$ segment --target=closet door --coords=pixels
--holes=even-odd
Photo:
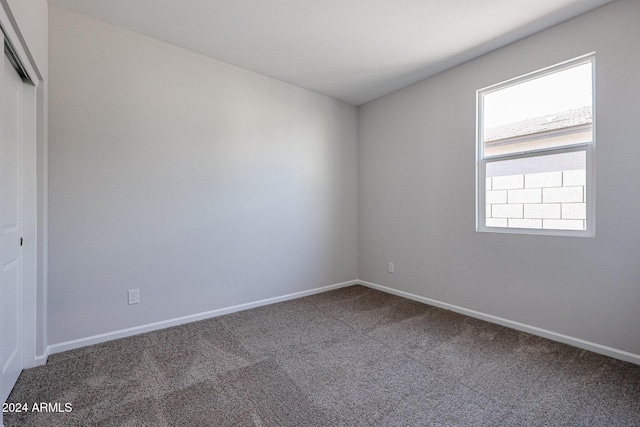
[[[22,246],[23,214],[22,210],[23,200],[22,164],[23,116],[23,82],[5,53],[0,73],[2,80],[0,91],[0,217],[0,335],[1,350],[0,355],[1,378],[0,401],[5,402],[23,368],[23,253]]]

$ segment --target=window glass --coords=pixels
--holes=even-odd
[[[493,227],[549,229],[586,230],[586,156],[584,150],[566,153],[544,155],[517,159],[499,160],[486,164],[486,226]]]
[[[477,222],[479,231],[517,232],[522,229],[530,233],[594,236],[594,196],[593,185],[594,133],[593,54],[585,57],[518,78],[478,91],[478,191]]]
[[[581,65],[509,86],[484,94],[483,99],[483,137],[485,157],[564,146],[592,141],[592,71],[591,62]]]

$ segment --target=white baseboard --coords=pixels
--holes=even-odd
[[[45,354],[36,356],[35,365],[40,366],[45,364],[49,355],[82,347],[152,331],[219,316],[262,306],[295,299],[340,288],[357,284],[384,292],[438,307],[507,327],[536,335],[621,360],[640,365],[640,355],[583,340],[533,326],[495,316],[421,296],[369,282],[360,280],[353,280],[328,286],[238,305],[134,327],[83,338],[51,345],[47,347]]]
[[[49,347],[47,347],[47,351],[42,355],[38,355],[35,357],[35,361],[34,365],[35,367],[45,365],[47,361],[49,354]]]
[[[45,355],[36,357],[36,364],[41,365],[45,363],[49,355],[117,339],[188,323],[220,316],[240,311],[276,303],[304,297],[348,286],[354,285],[360,283],[356,280],[352,280],[319,288],[289,294],[234,306],[214,310],[181,317],[129,328],[87,337],[55,344],[48,346]]]
[[[640,365],[640,355],[583,340],[540,328],[513,321],[484,313],[450,304],[402,291],[365,281],[357,281],[358,284],[387,293],[424,303],[490,322],[560,342],[614,358],[639,365]]]

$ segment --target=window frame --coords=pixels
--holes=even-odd
[[[587,54],[483,88],[476,91],[476,232],[544,235],[582,237],[595,237],[595,168],[596,130],[596,83],[595,51]],[[590,142],[584,142],[558,147],[537,149],[522,152],[484,156],[484,95],[585,64],[591,64],[592,104],[592,137]],[[495,227],[486,225],[486,167],[488,163],[500,161],[565,153],[569,152],[585,152],[586,158],[586,187],[585,191],[586,215],[586,230],[579,230]]]

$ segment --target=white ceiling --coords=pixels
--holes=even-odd
[[[611,1],[607,0],[179,0],[48,0],[54,3],[118,26],[251,70],[358,105],[369,101]]]

